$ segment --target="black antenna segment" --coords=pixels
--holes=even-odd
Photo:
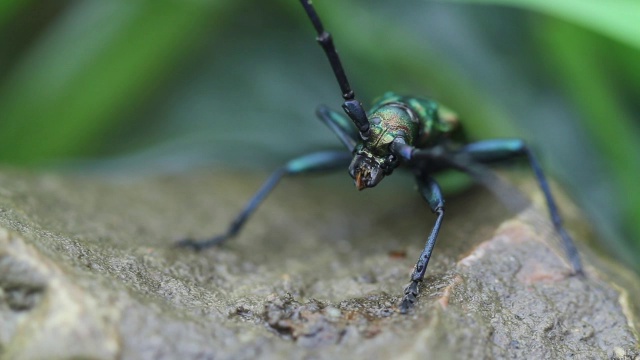
[[[330,33],[325,31],[319,17],[313,7],[310,0],[300,0],[300,1],[313,25],[317,33],[316,39],[323,49],[329,61],[342,92],[342,95],[345,101],[342,106],[347,115],[350,117],[357,127],[362,137],[366,139],[369,135],[370,125],[365,111],[361,103],[355,99],[355,93],[351,88],[335,47]]]

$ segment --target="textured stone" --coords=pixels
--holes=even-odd
[[[536,204],[513,216],[485,191],[475,188],[448,199],[444,225],[414,312],[404,316],[397,313],[396,304],[434,218],[414,190],[410,180],[399,176],[384,181],[379,188],[356,193],[348,177],[286,179],[251,220],[242,235],[223,246],[198,253],[172,247],[176,239],[188,236],[202,237],[221,232],[265,177],[258,174],[189,173],[178,176],[122,177],[38,174],[4,171],[0,175],[0,354],[3,359],[123,359],[350,358],[433,358],[444,359],[521,358],[638,358],[638,302],[640,286],[635,275],[590,252],[584,244],[589,233],[572,204],[562,200],[562,208],[584,254],[587,276],[572,276],[544,213]]]

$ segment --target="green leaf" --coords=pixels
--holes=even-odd
[[[32,0],[4,0],[0,2],[0,26],[6,23],[20,8],[28,5]]]
[[[204,2],[156,1],[139,1],[135,2],[77,2],[47,30],[0,89],[0,160],[25,163],[36,163],[42,160],[95,152],[101,143],[101,136],[117,125],[118,119],[124,119],[123,112],[146,98],[163,79],[171,75],[171,70],[205,34],[205,30],[220,23],[219,19],[231,2],[219,1]]]
[[[470,3],[511,6],[541,13],[574,23],[636,48],[640,48],[640,1],[634,0],[509,0],[448,0]]]
[[[618,200],[622,207],[625,225],[637,240],[640,233],[640,224],[637,220],[640,216],[640,194],[637,190],[637,176],[640,172],[640,157],[638,150],[638,139],[640,139],[640,129],[626,110],[613,86],[610,77],[601,65],[602,56],[592,35],[558,20],[547,19],[539,30],[541,42],[541,51],[545,51],[554,66],[559,82],[578,107],[581,114],[582,124],[588,132],[594,145],[607,161],[605,165],[616,185]]]

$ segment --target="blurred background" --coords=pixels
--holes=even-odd
[[[340,109],[341,94],[309,23],[297,1],[185,0],[67,1],[3,0],[0,4],[0,161],[3,166],[97,168],[116,171],[175,172],[197,167],[269,170],[290,157],[315,149],[339,146],[337,139],[314,116],[314,108],[321,103]],[[526,138],[537,150],[549,174],[563,186],[589,217],[604,241],[601,245],[638,270],[640,262],[640,99],[640,3],[636,0],[585,1],[581,0],[524,0],[394,1],[370,0],[314,1],[326,28],[332,33],[357,97],[366,104],[386,91],[432,97],[458,111],[471,139],[514,136]]]

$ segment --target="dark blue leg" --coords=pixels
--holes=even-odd
[[[196,250],[200,250],[217,245],[235,236],[242,228],[246,221],[278,183],[283,176],[320,171],[329,171],[348,166],[351,160],[351,154],[343,151],[326,151],[313,153],[291,160],[284,166],[274,172],[245,206],[228,228],[227,232],[209,239],[201,240],[186,239],[178,242],[176,246],[183,247],[188,247]]]
[[[357,131],[354,127],[352,122],[342,114],[334,111],[324,105],[320,105],[316,111],[317,116],[337,135],[339,139],[347,148],[351,153],[356,145],[356,140],[359,136]]]
[[[545,197],[551,220],[556,230],[561,237],[566,253],[575,273],[582,274],[583,270],[579,254],[575,245],[572,239],[563,226],[561,217],[547,181],[542,169],[533,153],[521,139],[498,139],[477,142],[469,144],[463,147],[461,152],[468,154],[473,160],[484,163],[497,162],[518,157],[526,157],[535,175],[537,181]]]
[[[411,282],[404,288],[404,295],[399,305],[399,309],[401,313],[405,313],[413,306],[417,299],[418,289],[418,284],[423,280],[429,260],[436,242],[437,236],[443,220],[444,212],[444,200],[438,184],[431,178],[427,176],[421,176],[417,179],[419,190],[422,196],[428,203],[431,209],[437,216],[435,224],[428,238],[425,246],[417,262],[411,275]]]

